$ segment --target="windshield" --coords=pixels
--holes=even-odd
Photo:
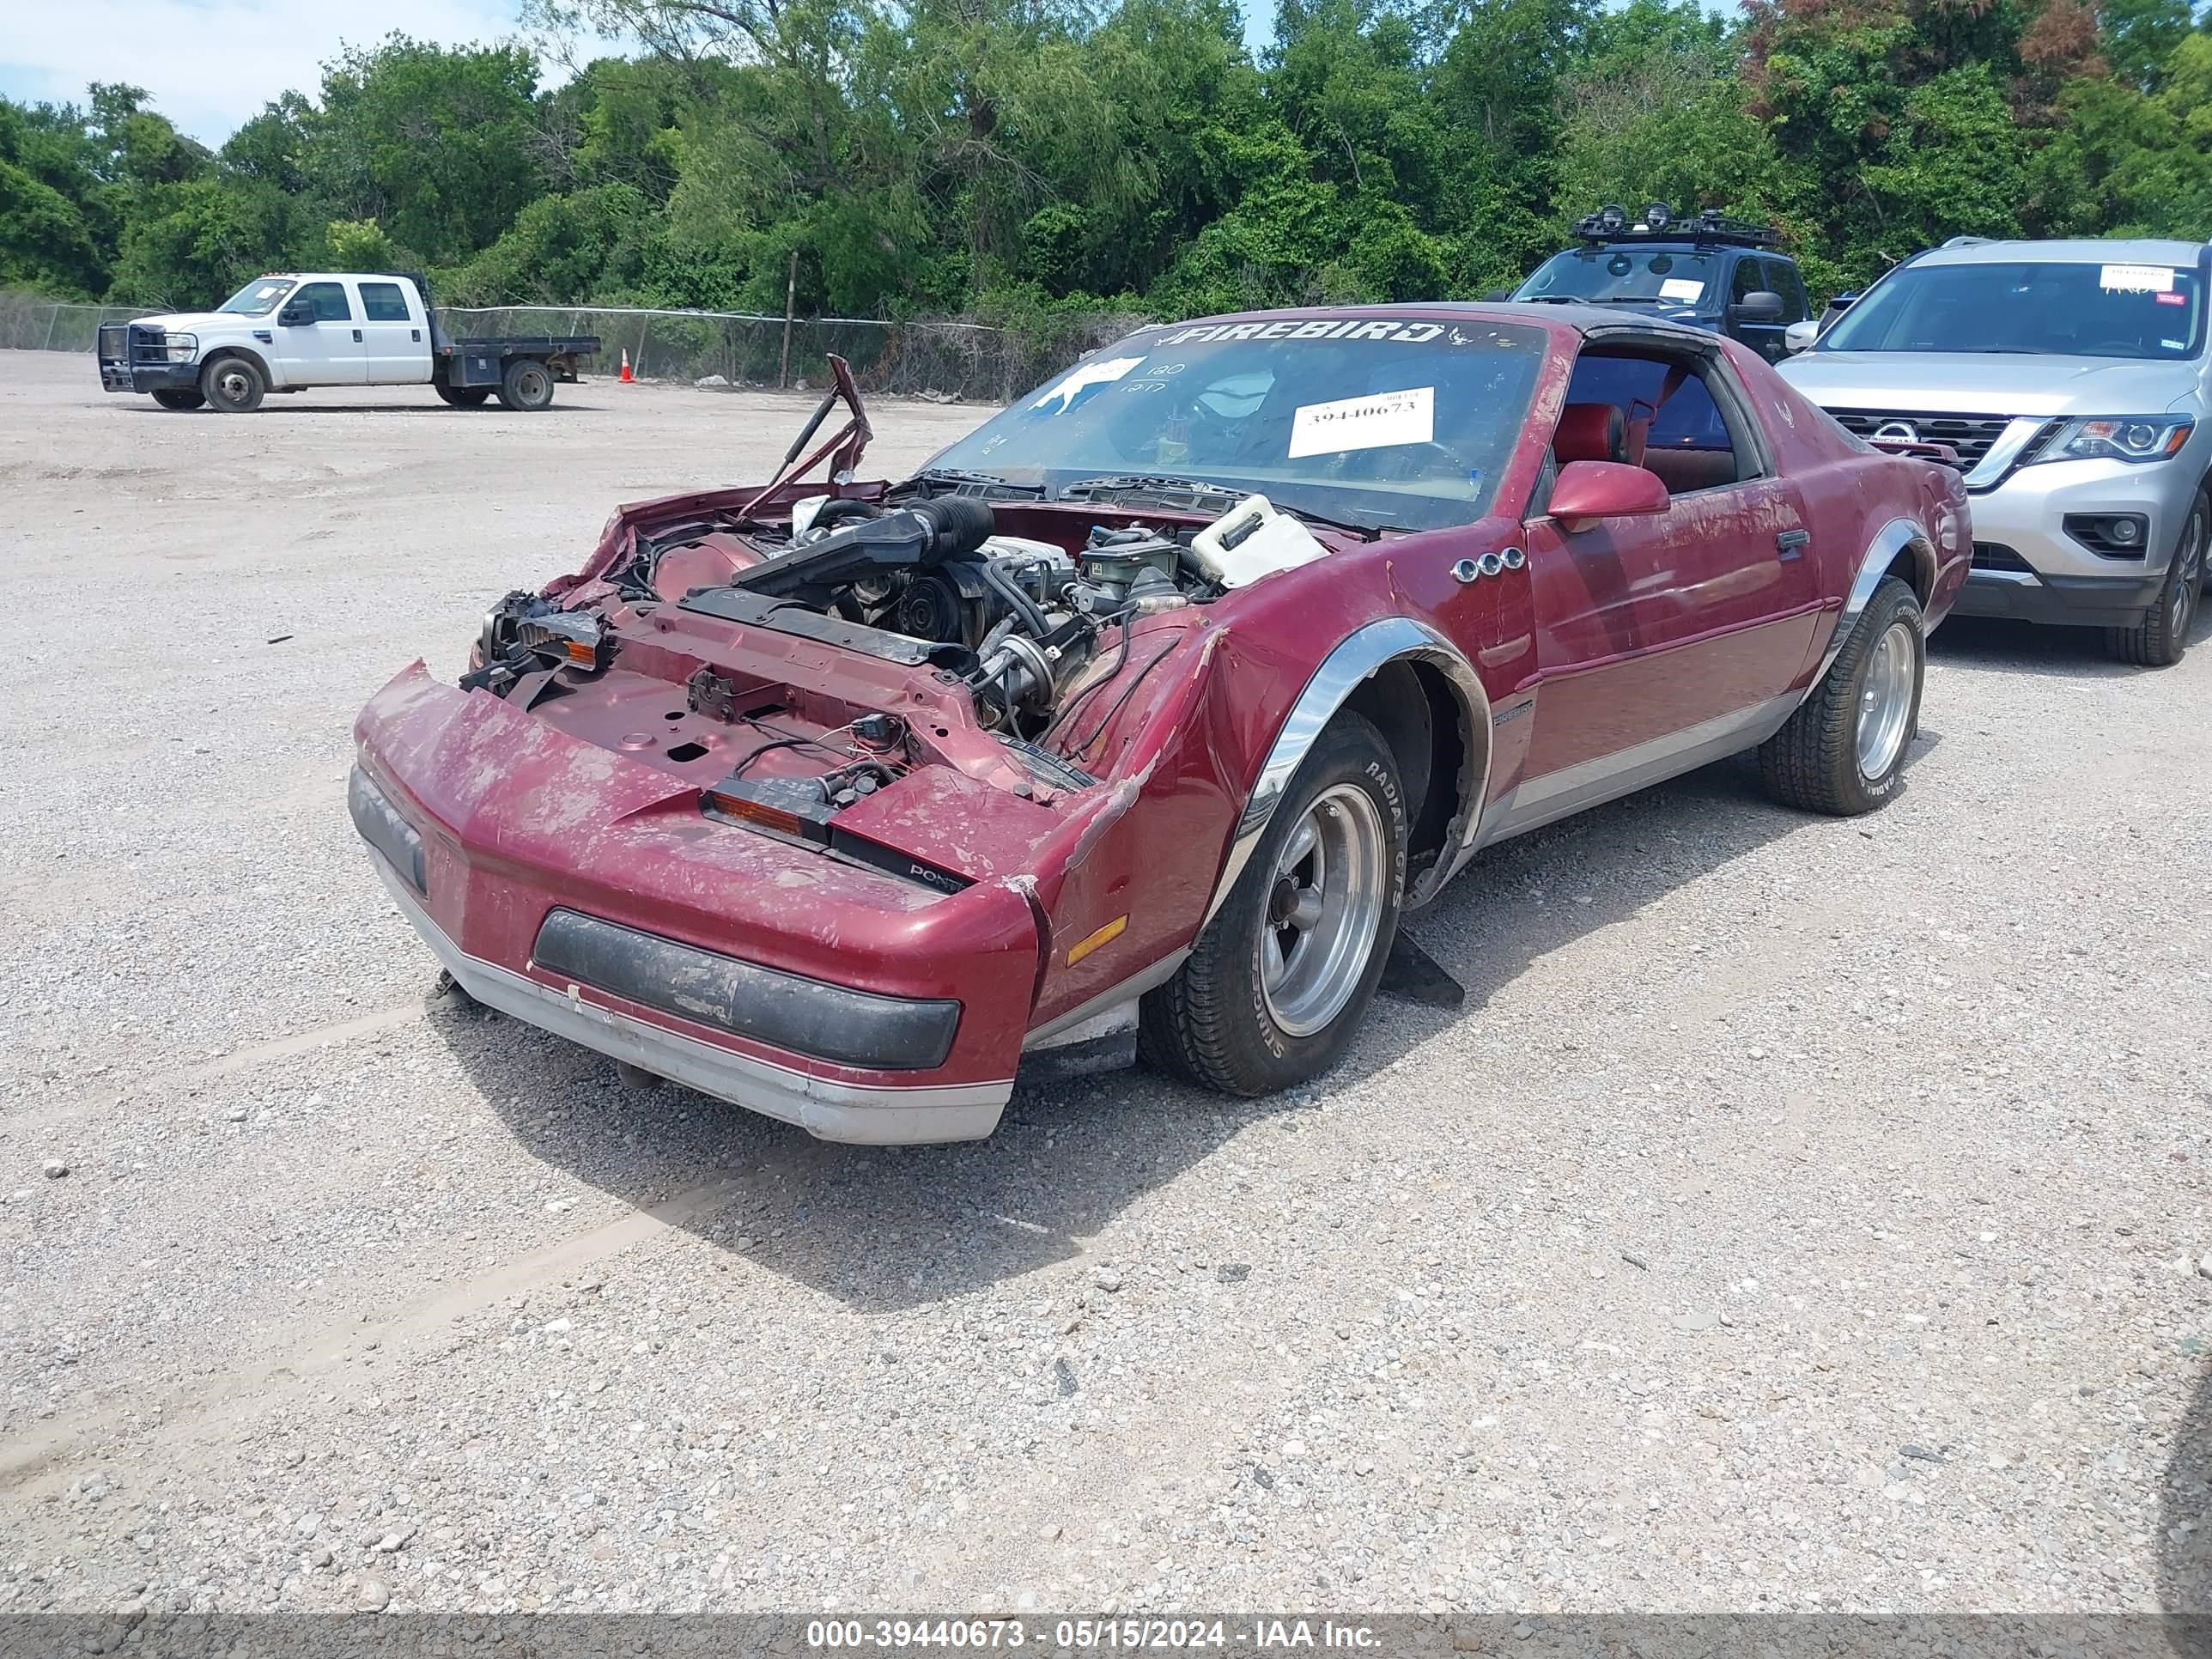
[[[1573,299],[1599,301],[1634,301],[1699,305],[1718,277],[1717,262],[1713,256],[1681,251],[1584,248],[1559,252],[1538,270],[1515,295],[1516,300]]]
[[[1009,408],[932,460],[932,469],[965,471],[1058,490],[1101,475],[1168,475],[1264,495],[1285,507],[1365,526],[1425,529],[1473,521],[1486,512],[1500,472],[1516,446],[1547,344],[1544,331],[1521,325],[1366,316],[1174,326],[1143,332],[1095,355]]]
[[[249,283],[216,308],[222,313],[254,316],[265,315],[274,310],[295,285],[293,280],[264,277]]]
[[[1910,266],[1894,272],[1843,314],[1818,344],[1821,350],[2040,354],[2131,359],[2175,360],[2196,356],[2203,324],[2203,288],[2196,270],[2155,264],[2064,263],[2045,261]]]

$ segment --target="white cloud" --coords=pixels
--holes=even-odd
[[[146,88],[158,109],[192,137],[214,146],[287,88],[317,94],[322,64],[336,58],[345,46],[371,46],[394,30],[428,42],[453,46],[515,39],[519,33],[514,0],[380,0],[369,6],[276,3],[273,0],[0,0],[0,91],[17,99],[83,101],[88,82],[122,82]]]

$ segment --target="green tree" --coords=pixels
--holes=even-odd
[[[543,187],[543,170],[532,139],[537,73],[532,54],[518,46],[442,49],[394,34],[374,49],[351,49],[324,72],[321,116],[311,125],[304,166],[342,217],[377,221],[406,253],[434,265],[459,263],[493,243]]]

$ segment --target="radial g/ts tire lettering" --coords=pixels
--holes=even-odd
[[[1225,1093],[1251,1097],[1289,1087],[1324,1072],[1340,1058],[1367,1010],[1395,936],[1404,890],[1407,816],[1392,750],[1370,721],[1346,711],[1324,730],[1293,779],[1228,896],[1176,975],[1142,1000],[1139,1046],[1154,1066]]]
[[[1922,610],[1912,588],[1895,576],[1885,576],[1828,670],[1784,726],[1758,750],[1762,774],[1769,791],[1786,805],[1835,816],[1856,816],[1877,809],[1900,790],[1905,758],[1916,732],[1924,677],[1925,646]]]

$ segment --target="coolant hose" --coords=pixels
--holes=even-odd
[[[1033,636],[1042,642],[1052,631],[1052,625],[1042,610],[1012,579],[1008,571],[1037,562],[1034,555],[1018,554],[990,560],[982,568],[985,582],[1024,621]]]

